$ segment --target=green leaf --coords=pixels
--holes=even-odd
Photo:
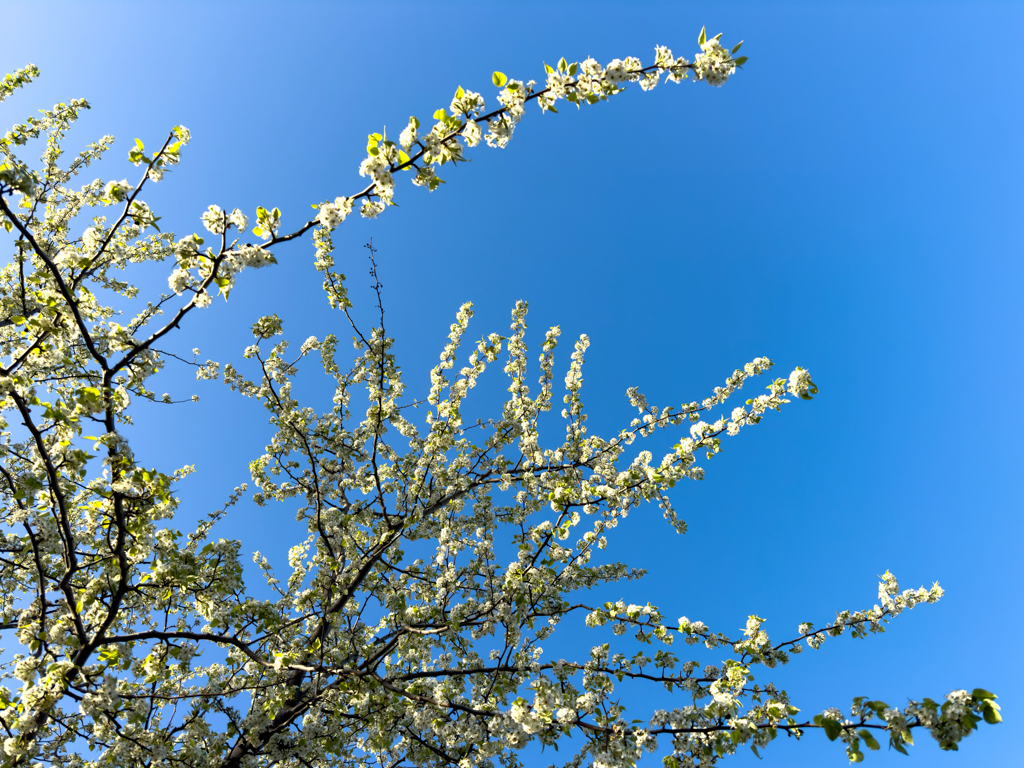
[[[440,108],[433,113],[433,118],[436,120],[442,120],[447,117],[447,113],[444,108]]]
[[[133,141],[135,141],[136,146],[140,152],[144,152],[144,147],[143,142],[139,139],[137,138]]]
[[[823,727],[826,735],[830,741],[834,741],[842,733],[842,727],[840,723],[834,720],[827,718],[822,718],[821,726]]]
[[[747,56],[742,56],[735,60],[735,61],[736,66],[741,66],[747,62],[748,58]]]
[[[976,688],[971,693],[972,698],[979,700],[993,700],[997,698],[996,695],[984,689]]]
[[[730,55],[734,54],[739,51],[744,41],[741,41],[735,45],[730,51]]]
[[[558,66],[559,71],[563,72],[567,72],[568,64],[566,60],[563,56],[559,61],[557,66]]]
[[[507,76],[503,72],[495,71],[492,75],[492,83],[496,86],[501,87],[505,85],[508,80]]]
[[[554,72],[554,68],[553,68],[545,62],[544,65],[545,73],[550,74]]]
[[[456,99],[461,99],[464,95],[464,90],[462,86],[460,85],[457,90],[455,96]]]
[[[878,742],[867,729],[862,729],[857,732],[858,734],[870,750],[877,750],[881,747]]]
[[[698,40],[698,45],[703,45],[706,41],[706,27],[702,27]]]
[[[849,758],[851,763],[858,763],[864,761],[864,754],[859,751],[854,751],[849,753]]]
[[[882,715],[888,706],[885,702],[872,700],[873,701],[867,701],[863,706],[872,710],[877,714]]]
[[[400,162],[403,163],[409,162],[409,157],[403,150],[399,150],[398,154]]]
[[[570,76],[575,76],[578,70],[578,63],[574,63],[569,66],[568,72]]]
[[[252,233],[257,236],[261,236],[263,233],[263,231],[261,227],[256,226],[252,228]]]
[[[985,706],[983,713],[983,718],[986,723],[991,724],[997,724],[1003,721],[1000,713],[995,705]]]

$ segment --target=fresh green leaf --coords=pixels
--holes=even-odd
[[[706,41],[706,27],[702,27],[698,40],[698,44],[702,46]]]
[[[739,51],[744,41],[741,41],[735,45],[730,51],[730,55],[734,54]]]
[[[735,60],[736,67],[737,66],[741,66],[747,62],[748,58],[747,56],[742,56]]]
[[[868,748],[872,750],[877,750],[881,747],[878,742],[870,732],[866,729],[859,729],[858,734],[865,743]]]
[[[507,76],[503,72],[495,71],[492,75],[492,83],[496,86],[501,87],[505,85],[508,80]]]
[[[840,723],[829,718],[822,718],[821,726],[823,727],[826,735],[830,741],[834,741],[842,733],[842,727]]]

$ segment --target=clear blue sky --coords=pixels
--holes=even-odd
[[[723,90],[687,83],[628,93],[591,109],[544,116],[532,108],[506,151],[481,148],[432,195],[399,179],[398,207],[374,222],[349,221],[334,238],[363,318],[370,319],[363,243],[371,236],[379,252],[389,324],[410,386],[421,390],[460,302],[476,302],[473,336],[506,329],[515,299],[529,299],[534,330],[561,323],[565,343],[583,331],[593,340],[584,376],[594,430],[608,432],[632,416],[623,391],[636,384],[658,405],[700,399],[736,367],[758,355],[809,368],[822,392],[730,440],[702,483],[676,488],[676,502],[691,531],[676,538],[651,509],[621,527],[613,555],[649,568],[649,578],[613,589],[607,598],[657,602],[669,616],[685,614],[731,632],[757,611],[774,637],[788,639],[799,620],[825,624],[837,609],[873,606],[878,574],[890,568],[906,587],[941,581],[946,599],[904,615],[881,638],[835,640],[772,675],[810,715],[861,694],[895,703],[981,685],[999,694],[1007,723],[975,734],[951,757],[921,737],[910,759],[883,751],[867,756],[872,765],[1017,765],[1024,682],[1017,656],[1022,633],[1021,408],[1022,171],[1024,6],[1017,3],[417,3],[18,3],[2,1],[2,70],[36,62],[44,78],[3,106],[5,125],[70,96],[88,97],[94,107],[71,138],[74,145],[112,132],[120,141],[96,175],[135,178],[125,159],[132,138],[158,143],[177,122],[194,133],[183,164],[146,199],[179,235],[197,228],[205,206],[281,206],[286,227],[309,215],[311,203],[363,188],[356,173],[367,134],[445,106],[459,83],[494,100],[490,72],[542,79],[542,61],[638,55],[647,64],[657,43],[692,57],[700,26],[744,44],[750,63]],[[215,386],[181,376],[166,385],[176,396],[198,391],[204,400],[192,408],[140,410],[140,459],[156,465],[195,463],[199,471],[181,491],[195,517],[212,509],[241,481],[269,435],[263,411]],[[322,299],[307,243],[278,249],[281,267],[244,275],[227,305],[219,301],[181,343],[220,361],[238,360],[255,317],[276,311],[293,341],[343,328]],[[291,511],[243,507],[223,532],[279,558]],[[844,765],[842,748],[813,733],[801,745],[774,742],[762,766]],[[749,752],[732,763],[753,766]]]

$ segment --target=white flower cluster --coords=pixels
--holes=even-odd
[[[201,218],[204,225],[209,232],[216,234],[223,234],[229,226],[234,226],[240,232],[244,232],[248,223],[248,219],[240,209],[236,208],[229,214],[215,205],[210,205]]]
[[[135,199],[131,204],[129,213],[139,228],[143,229],[153,226],[154,228],[158,219],[152,212],[146,203]]]
[[[878,596],[883,608],[893,616],[899,615],[904,609],[911,609],[919,603],[935,603],[943,596],[944,592],[937,582],[929,589],[921,587],[916,590],[907,589],[900,594],[898,580],[887,570],[879,584]]]
[[[198,250],[205,240],[194,234],[177,242],[172,249],[178,263],[168,278],[168,286],[173,293],[180,295],[187,290],[193,290],[195,295],[192,301],[195,307],[202,308],[210,305],[212,298],[208,290],[214,283],[226,297],[234,285],[239,272],[248,267],[257,268],[276,263],[274,256],[262,245],[240,244],[236,241],[221,248],[219,255],[210,249],[203,253]],[[248,217],[237,207],[229,214],[216,205],[210,205],[201,217],[205,227],[213,234],[224,235],[231,226],[240,233],[244,232],[248,225]],[[280,219],[280,211],[275,208],[271,212],[260,206],[257,210],[258,226],[253,229],[254,233],[266,240],[272,238]],[[195,267],[198,277],[192,274]]]
[[[229,223],[229,217],[218,205],[210,205],[207,210],[202,214],[201,219],[204,226],[208,231],[214,234],[223,234],[226,230]]]
[[[133,186],[128,183],[127,178],[120,181],[111,181],[106,184],[103,189],[102,197],[106,200],[112,203],[118,202],[123,200],[129,196],[133,190]]]
[[[328,202],[321,203],[318,208],[318,213],[317,220],[320,225],[330,230],[334,228],[344,221],[346,217],[350,214],[353,207],[353,202],[351,198],[341,197],[337,197],[333,203]]]
[[[500,148],[506,147],[512,136],[516,126],[525,114],[525,103],[533,94],[535,81],[531,80],[525,83],[518,80],[506,80],[504,87],[497,97],[504,109],[499,115],[488,121],[488,131],[484,136],[488,146]]]
[[[701,42],[702,52],[695,57],[692,69],[695,81],[705,80],[710,86],[721,87],[735,71],[736,65],[728,50],[720,44],[720,35]]]
[[[378,133],[370,136],[371,144],[371,155],[362,161],[359,170],[360,176],[369,176],[373,182],[373,192],[378,198],[377,205],[390,205],[393,199],[394,187],[394,178],[391,172],[391,167],[398,158],[398,151],[392,142],[382,141],[383,137],[378,138]],[[383,208],[377,208],[374,201],[368,199],[364,201],[362,213],[366,218],[374,218]]]
[[[101,245],[105,236],[105,232],[101,227],[95,226],[91,226],[85,229],[82,236],[82,243],[87,253],[93,254],[97,252]]]
[[[787,390],[792,394],[805,399],[811,399],[812,395],[817,393],[817,389],[810,377],[810,373],[803,368],[797,367],[790,375],[787,384]]]
[[[237,230],[240,233],[244,232],[248,225],[248,218],[240,209],[235,208],[229,216],[228,219],[229,224],[233,225]]]

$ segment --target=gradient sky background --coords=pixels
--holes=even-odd
[[[91,176],[137,178],[125,157],[134,137],[156,145],[177,122],[193,131],[182,164],[145,198],[179,236],[195,230],[205,206],[281,206],[286,229],[309,217],[311,203],[363,188],[356,172],[369,131],[402,129],[410,113],[425,119],[462,84],[495,102],[490,72],[542,80],[542,61],[638,56],[649,64],[656,43],[692,57],[702,24],[731,44],[745,38],[748,66],[721,90],[690,83],[629,92],[594,108],[545,116],[532,107],[507,150],[476,149],[433,195],[399,178],[398,204],[376,221],[350,220],[335,233],[336,258],[348,274],[359,317],[372,322],[363,243],[372,237],[379,254],[388,322],[411,392],[421,393],[460,302],[476,302],[471,337],[505,329],[515,300],[529,299],[535,344],[549,325],[562,325],[561,368],[579,332],[593,340],[584,375],[592,430],[605,435],[633,417],[623,391],[636,384],[659,405],[702,398],[735,368],[761,354],[776,360],[780,376],[799,364],[810,369],[822,393],[811,403],[798,402],[727,443],[702,482],[676,488],[675,500],[691,531],[676,538],[651,508],[616,530],[611,555],[649,569],[649,577],[592,597],[657,603],[669,617],[684,614],[731,633],[756,611],[775,640],[791,639],[800,620],[824,625],[837,610],[875,604],[877,575],[890,568],[906,587],[940,581],[948,596],[899,618],[883,637],[835,639],[757,681],[777,680],[808,716],[860,694],[894,703],[979,686],[998,692],[1007,722],[977,732],[950,756],[921,735],[910,759],[884,751],[867,755],[871,765],[1017,765],[1024,682],[1017,657],[1022,638],[1021,407],[1022,170],[1024,6],[1018,3],[450,3],[1,3],[3,71],[34,62],[44,77],[2,107],[7,126],[58,100],[85,96],[93,106],[67,144],[71,149],[110,132],[120,141]],[[182,486],[182,525],[220,505],[270,436],[263,410],[215,385],[172,370],[156,388],[203,401],[179,408],[137,406],[139,460],[165,468],[194,462],[199,472]],[[321,296],[308,242],[277,249],[280,267],[244,274],[231,297],[187,325],[179,349],[201,346],[204,358],[238,362],[255,318],[276,311],[296,346],[311,333],[351,335]],[[291,510],[240,506],[221,531],[280,562],[295,536]],[[780,738],[766,753],[762,766],[844,766],[843,748],[812,732],[800,745]],[[603,641],[603,635],[566,626],[551,655]],[[322,404],[330,397],[315,375],[299,376],[299,392]],[[501,394],[500,369],[480,393],[481,412]],[[637,718],[645,714],[657,695],[629,710]],[[169,267],[146,277],[160,290]],[[748,751],[729,764],[755,765]]]

